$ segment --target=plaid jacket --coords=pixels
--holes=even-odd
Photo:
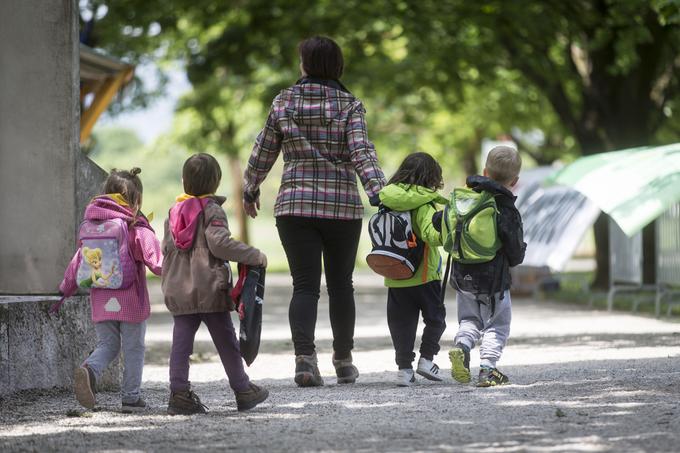
[[[274,100],[264,128],[257,137],[244,177],[244,193],[246,198],[256,198],[259,193],[259,187],[282,151],[285,165],[275,206],[274,216],[286,215],[332,219],[362,219],[363,207],[357,188],[356,175],[358,174],[368,196],[373,198],[385,184],[385,178],[379,165],[373,144],[368,140],[364,118],[365,110],[362,103],[335,81],[304,81],[280,92]]]

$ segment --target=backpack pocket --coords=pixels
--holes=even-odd
[[[80,288],[99,289],[122,289],[130,287],[136,278],[136,263],[132,256],[129,242],[128,227],[127,223],[120,219],[110,219],[102,221],[96,221],[86,220],[82,222],[79,232],[80,259],[77,271],[76,280]]]
[[[410,212],[392,211],[384,207],[371,217],[368,225],[369,233],[372,243],[372,249],[366,258],[367,263],[374,272],[387,278],[398,280],[411,278],[415,273],[423,258],[425,243],[413,233],[412,221]]]
[[[496,219],[497,209],[493,195],[487,192],[475,192],[473,189],[454,189],[452,197],[444,212],[442,232],[444,249],[450,253],[454,261],[461,263],[483,263],[491,261],[495,256],[501,244],[498,235]]]
[[[84,239],[81,242],[81,258],[78,266],[77,279],[78,285],[82,288],[96,288],[117,289],[121,288],[122,282],[121,264],[118,254],[119,247],[117,238],[113,237],[108,238]]]

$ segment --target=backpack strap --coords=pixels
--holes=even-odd
[[[128,249],[135,265],[135,284],[137,288],[137,296],[140,302],[144,299],[144,290],[141,279],[145,277],[145,267],[143,257],[136,247],[136,228],[146,228],[148,224],[148,220],[144,226],[144,224],[136,225],[136,219],[131,222],[127,222],[128,244]],[[138,263],[142,263],[142,267],[141,272],[138,267]]]
[[[459,214],[456,213],[457,219],[456,226],[454,234],[454,239],[453,250],[456,250],[460,259],[464,258],[463,257],[461,242],[461,238],[463,225],[462,218]]]
[[[500,295],[497,302],[501,302],[504,298],[504,294],[505,274],[504,269],[505,255],[499,252],[500,258],[498,267],[494,273],[494,278],[491,287],[489,296],[489,300],[491,305],[491,317],[495,314],[496,304],[497,304],[495,287],[495,283],[497,280],[497,273],[500,272],[500,284],[499,289]]]
[[[67,296],[65,295],[63,296],[62,296],[60,300],[52,305],[49,310],[49,314],[57,314],[64,303]]]
[[[445,266],[445,271],[442,282],[441,294],[440,305],[444,305],[446,290],[450,276],[452,258],[449,252],[447,259],[446,268]]]

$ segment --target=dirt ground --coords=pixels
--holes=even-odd
[[[331,334],[326,299],[321,299],[317,332],[320,367],[327,384],[322,388],[298,389],[292,381],[293,358],[287,322],[287,304],[291,291],[288,276],[270,276],[265,308],[263,342],[260,355],[248,372],[253,380],[270,388],[270,399],[251,412],[239,413],[206,330],[199,330],[191,373],[194,389],[211,410],[207,415],[169,417],[165,412],[167,401],[167,362],[173,321],[160,302],[157,285],[153,289],[155,303],[147,334],[147,360],[142,391],[152,408],[142,415],[119,414],[120,398],[116,392],[98,393],[98,409],[89,413],[78,406],[70,392],[63,390],[24,392],[0,399],[0,451],[95,451],[99,452],[228,450],[247,451],[432,451],[490,452],[577,451],[680,451],[680,361],[680,324],[622,313],[611,314],[553,302],[515,298],[511,340],[498,367],[511,377],[511,385],[483,390],[447,380],[441,384],[422,380],[412,388],[395,387],[396,368],[385,318],[385,291],[374,278],[357,276],[357,319],[355,361],[362,375],[355,385],[336,386],[331,360]],[[455,304],[449,290],[449,324],[437,361],[448,376],[449,365],[446,353],[455,332]],[[471,366],[476,374],[479,361],[475,349]]]

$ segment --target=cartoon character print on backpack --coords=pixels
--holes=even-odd
[[[108,289],[121,289],[129,287],[136,277],[136,267],[129,245],[128,224],[121,219],[111,219],[102,221],[86,220],[82,222],[79,232],[80,256],[76,277],[79,286],[83,288]]]
[[[98,243],[101,247],[91,248],[87,247],[83,247],[81,253],[81,264],[78,270],[78,283],[81,288],[116,288],[120,286],[121,274],[116,272],[119,261],[111,252],[107,253],[108,261],[110,264],[110,270],[107,275],[102,269],[103,261],[103,253],[101,246],[108,250],[114,247],[117,249],[117,245],[114,241],[89,241],[91,246],[93,246],[92,242]]]

